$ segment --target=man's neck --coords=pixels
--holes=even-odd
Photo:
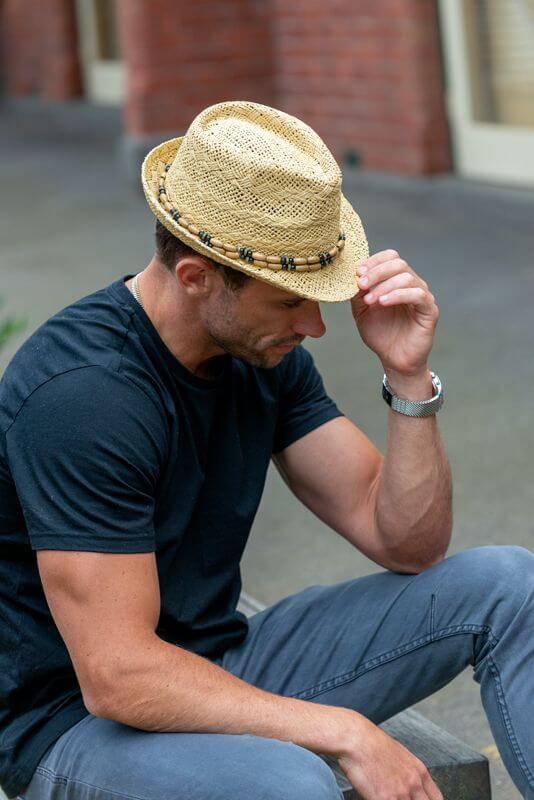
[[[154,257],[144,270],[138,274],[137,286],[143,309],[156,329],[160,337],[171,352],[182,365],[196,376],[208,379],[213,377],[213,359],[224,354],[224,351],[208,339],[197,315],[191,309],[187,309],[179,293],[175,277],[159,262]],[[133,278],[125,282],[127,287],[132,291]]]

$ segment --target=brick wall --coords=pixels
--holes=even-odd
[[[348,150],[356,151],[364,168],[420,174],[450,169],[450,162],[436,3],[432,0],[294,0],[274,0],[274,35],[276,72],[276,91],[279,107],[303,119],[319,133],[341,162]]]
[[[194,116],[205,106],[227,99],[249,99],[276,106],[306,121],[320,134],[342,165],[348,155],[359,159],[364,169],[420,174],[444,171],[451,167],[444,96],[436,0],[290,0],[149,0],[117,0],[121,46],[127,69],[127,95],[125,101],[126,138],[142,141],[162,135],[185,131]],[[12,94],[36,92],[53,99],[66,99],[80,92],[80,75],[75,34],[73,0],[4,0],[3,49],[7,67],[7,90]]]
[[[147,135],[167,131],[182,131],[204,107],[231,98],[252,100],[274,106],[274,75],[272,59],[271,15],[269,0],[180,0],[119,0],[119,10],[122,48],[128,67],[127,74],[126,127],[131,135]]]
[[[43,0],[39,2],[20,0],[4,0],[0,5],[1,20],[0,37],[4,92],[13,96],[36,94],[48,99],[60,101],[70,99],[81,94],[81,79],[76,37],[74,12],[72,0]]]

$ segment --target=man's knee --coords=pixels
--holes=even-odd
[[[512,545],[492,545],[473,548],[451,556],[442,563],[449,562],[447,571],[448,577],[447,584],[451,594],[458,593],[458,597],[467,595],[472,599],[474,608],[478,606],[481,600],[486,601],[490,609],[499,604],[515,609],[527,602],[534,602],[534,554],[524,547]]]
[[[510,586],[515,582],[520,581],[524,587],[534,580],[534,554],[524,547],[513,545],[489,545],[469,549],[457,554],[451,558],[457,559],[457,568],[464,573],[466,578],[486,584],[492,585],[503,582],[506,586]]]
[[[269,752],[260,770],[256,772],[254,780],[256,784],[256,796],[260,796],[266,800],[342,800],[342,793],[328,764],[317,755],[306,749],[291,742],[275,740],[262,740]]]
[[[239,736],[240,751],[239,758],[232,760],[232,771],[216,775],[217,786],[225,783],[230,796],[240,800],[246,800],[250,797],[260,797],[264,800],[342,800],[342,794],[338,787],[331,769],[319,756],[304,748],[290,742],[249,735]]]

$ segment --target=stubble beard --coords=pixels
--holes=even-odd
[[[268,349],[277,342],[261,347],[260,343],[263,337],[236,322],[231,306],[219,309],[219,313],[206,320],[206,330],[213,343],[230,355],[253,366],[266,369],[270,369],[276,367],[284,357],[285,353],[276,353]]]

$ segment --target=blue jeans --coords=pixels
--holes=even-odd
[[[383,571],[333,585],[314,585],[285,598],[251,618],[249,634],[240,645],[227,651],[216,663],[246,681],[277,694],[356,710],[378,724],[443,687],[470,664],[474,678],[480,685],[482,702],[502,759],[523,797],[534,797],[534,553],[517,546],[485,546],[458,553],[417,575]],[[65,733],[47,750],[21,800],[274,800],[341,800],[341,793],[324,759],[294,743],[250,735],[145,732],[116,722],[89,715]]]

